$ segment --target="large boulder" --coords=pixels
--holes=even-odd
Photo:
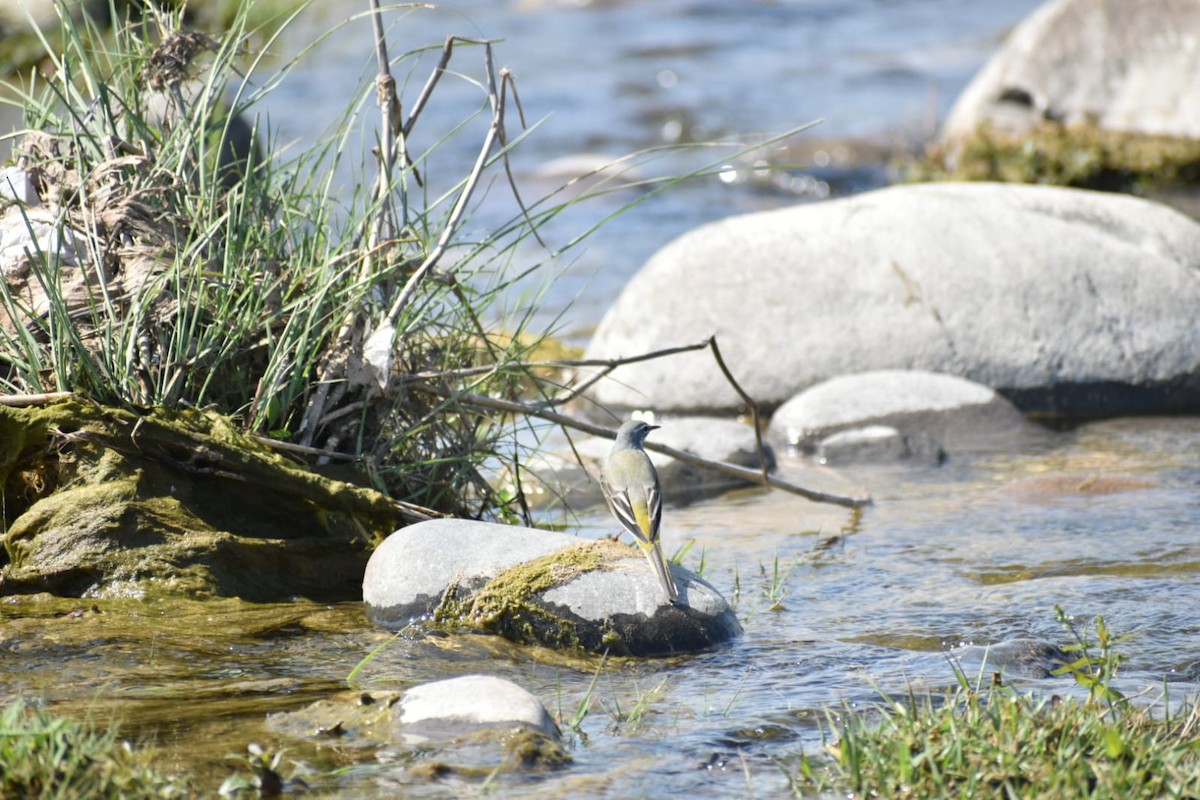
[[[410,525],[391,535],[372,555],[363,578],[363,598],[370,621],[395,630],[430,618],[443,625],[498,634],[515,641],[622,655],[653,656],[702,651],[739,635],[742,630],[730,607],[713,586],[677,564],[669,565],[684,605],[669,605],[662,586],[642,556],[633,548],[610,541],[589,541],[554,532],[474,521],[446,519]]]
[[[1000,133],[1021,134],[1045,121],[1094,124],[1109,130],[1200,139],[1200,52],[1195,35],[1200,29],[1200,4],[1190,0],[1050,0],[1023,21],[958,98],[946,120],[943,136],[951,140],[970,136],[985,122]]]
[[[775,407],[809,385],[840,375],[878,369],[921,369],[965,377],[1000,391],[1024,410],[1053,416],[1200,410],[1200,340],[1195,321],[1200,302],[1200,224],[1164,206],[1131,197],[1048,187],[990,184],[926,184],[893,187],[848,198],[733,217],[697,228],[665,246],[633,277],[601,322],[585,356],[610,360],[717,337],[725,359],[740,384],[761,404]],[[622,366],[593,390],[593,398],[605,405],[675,411],[736,409],[741,403],[708,353],[701,351]]]

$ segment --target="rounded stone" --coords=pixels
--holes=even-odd
[[[1138,198],[1059,188],[978,183],[903,185],[842,199],[732,217],[686,233],[656,253],[629,282],[600,324],[585,357],[609,360],[697,342],[716,335],[726,363],[747,392],[763,407],[777,406],[805,388],[840,375],[882,369],[918,369],[964,377],[999,391],[1024,411],[1061,416],[1200,411],[1200,336],[1196,335],[1195,310],[1200,307],[1200,224],[1166,207]],[[591,398],[608,407],[653,408],[660,412],[736,410],[742,403],[708,352],[700,351],[624,365],[594,387]]]
[[[882,426],[893,429],[900,442],[919,439],[934,442],[934,449],[949,451],[1011,447],[1017,441],[1026,442],[1043,434],[1040,428],[1029,421],[1007,400],[988,387],[955,376],[914,370],[885,370],[841,376],[810,387],[784,403],[772,416],[768,431],[770,438],[807,451],[828,446],[840,432]]]
[[[1139,0],[1135,3],[1116,0],[1053,0],[1046,2],[1015,27],[1003,45],[961,93],[946,118],[942,138],[952,141],[968,138],[984,123],[1000,133],[1018,135],[1050,119],[1068,125],[1087,122],[1109,130],[1200,139],[1200,63],[1196,34],[1200,27],[1200,4],[1186,0]]]
[[[490,675],[474,674],[423,684],[404,691],[394,710],[396,720],[403,732],[425,734],[450,730],[461,732],[469,729],[523,726],[556,739],[560,737],[558,726],[539,699],[522,687],[510,681]]]
[[[671,605],[656,575],[636,549],[610,541],[590,541],[559,533],[475,521],[446,519],[420,523],[396,531],[373,553],[365,571],[363,593],[367,617],[376,624],[395,630],[436,617],[439,624],[501,635],[513,641],[553,647],[578,647],[591,652],[638,656],[656,656],[706,651],[741,634],[742,629],[728,603],[713,586],[676,563],[669,565],[683,604]]]

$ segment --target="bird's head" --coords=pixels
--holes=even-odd
[[[641,448],[647,436],[650,432],[659,428],[660,426],[652,425],[640,420],[631,419],[625,422],[618,431],[616,441],[618,446]]]

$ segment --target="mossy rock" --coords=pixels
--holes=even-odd
[[[359,584],[372,544],[402,524],[394,504],[378,492],[318,475],[241,433],[229,420],[208,412],[155,410],[139,414],[73,399],[39,407],[0,407],[0,491],[6,535],[0,561],[0,595],[45,591],[64,596],[178,593],[194,596],[234,596],[259,602],[301,596],[328,601],[359,598]]]
[[[363,596],[367,617],[376,624],[396,631],[414,623],[435,625],[448,630],[495,634],[515,642],[568,651],[639,657],[688,654],[713,649],[741,635],[742,629],[728,603],[712,585],[678,564],[669,565],[682,601],[679,605],[670,603],[657,577],[634,547],[611,541],[590,541],[556,532],[468,520],[446,519],[414,524],[394,533],[375,551],[364,575]]]
[[[1113,191],[1128,191],[1139,188],[1156,188],[1200,184],[1200,140],[1108,130],[1093,124],[1083,123],[1068,125],[1048,121],[1020,134],[1002,133],[982,124],[973,135],[932,148],[924,162],[909,169],[910,178],[921,180],[966,180],[1058,185],[1079,188]]]

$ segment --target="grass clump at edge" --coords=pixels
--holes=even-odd
[[[1170,710],[1165,697],[1162,711],[1135,705],[1111,685],[1122,659],[1102,618],[1096,620],[1096,643],[1090,642],[1058,609],[1059,616],[1077,641],[1063,649],[1076,657],[1054,672],[1071,676],[1087,697],[1037,696],[1005,684],[997,673],[987,686],[972,683],[959,671],[957,685],[942,695],[909,693],[903,700],[884,696],[882,705],[868,713],[829,713],[829,729],[834,738],[827,746],[829,760],[802,758],[798,768],[788,773],[797,796],[834,790],[858,797],[938,798],[946,797],[1065,798],[1139,798],[1200,796],[1200,700]]]
[[[46,711],[17,700],[7,705],[0,714],[0,796],[27,798],[88,798],[120,800],[183,798],[195,796],[195,791],[183,780],[165,773],[154,766],[154,753],[120,740],[112,730],[100,731],[81,723],[54,716]]]
[[[442,196],[420,186],[417,163],[425,167],[444,139],[422,154],[409,154],[385,194],[361,179],[351,199],[340,198],[333,181],[373,87],[362,87],[331,135],[303,154],[290,155],[252,122],[252,107],[295,63],[252,88],[240,75],[247,60],[254,71],[279,32],[263,37],[240,15],[221,41],[184,29],[181,12],[160,10],[104,33],[89,20],[66,17],[51,76],[22,93],[27,132],[15,150],[44,200],[41,209],[15,209],[30,228],[48,224],[65,247],[38,249],[20,277],[0,284],[0,392],[19,395],[69,392],[118,408],[205,408],[234,419],[249,433],[281,440],[300,460],[354,463],[362,481],[395,497],[450,514],[512,516],[510,499],[493,491],[480,472],[485,460],[516,451],[495,415],[455,401],[459,390],[502,397],[552,392],[555,376],[524,368],[521,361],[543,341],[519,320],[502,334],[485,328],[494,299],[512,280],[507,270],[514,251],[537,221],[514,223],[479,242],[456,239],[450,206],[467,192],[465,178]],[[391,315],[396,332],[384,375],[373,370],[367,340],[414,271],[440,248],[454,251],[455,264],[416,284],[400,313]],[[253,144],[231,149],[224,143],[246,133],[268,144],[266,156]],[[486,148],[485,169],[497,170],[506,149]],[[467,119],[485,114],[494,97],[485,92]],[[397,67],[420,56],[420,48],[396,59]],[[376,221],[391,217],[383,238]]]
[[[387,60],[380,27],[375,48],[389,72],[359,87],[342,116],[312,149],[298,153],[280,144],[253,108],[309,51],[251,84],[290,18],[259,31],[241,14],[219,40],[184,29],[182,13],[146,5],[145,15],[102,33],[90,20],[65,17],[60,48],[46,43],[53,74],[19,90],[28,133],[18,145],[19,162],[32,176],[45,207],[20,210],[29,225],[50,224],[63,246],[37,247],[21,280],[0,283],[0,393],[38,396],[62,391],[131,410],[152,407],[207,409],[235,420],[250,434],[271,437],[306,464],[350,464],[363,482],[397,499],[445,514],[532,521],[521,490],[494,489],[485,476],[494,464],[518,459],[530,449],[516,424],[479,399],[534,409],[564,404],[580,390],[563,384],[563,373],[538,360],[550,330],[533,330],[536,298],[498,326],[495,313],[505,292],[584,241],[610,219],[684,180],[712,174],[725,157],[691,173],[628,183],[645,190],[557,249],[546,244],[538,230],[572,204],[616,190],[604,184],[581,194],[556,193],[527,204],[511,188],[521,212],[480,235],[462,233],[479,187],[512,185],[507,156],[529,134],[512,135],[504,128],[515,91],[509,72],[495,69],[491,41],[449,37],[440,49],[442,60],[425,72],[440,48],[423,45]],[[479,103],[422,151],[410,136],[442,80],[462,80],[478,92]],[[382,105],[377,164],[360,166],[347,200],[334,177],[350,155],[371,149],[352,145],[378,89],[418,86],[419,94]],[[473,136],[486,124],[474,165],[443,153],[450,141]],[[483,74],[462,74],[450,61],[463,48],[485,51]],[[672,150],[657,148],[613,162],[617,174]],[[517,268],[517,251],[536,240],[545,258]],[[444,189],[432,189],[428,177],[452,158],[455,165]],[[765,142],[725,145],[741,156],[799,132],[800,127]],[[400,7],[388,13],[422,13],[419,7]]]

